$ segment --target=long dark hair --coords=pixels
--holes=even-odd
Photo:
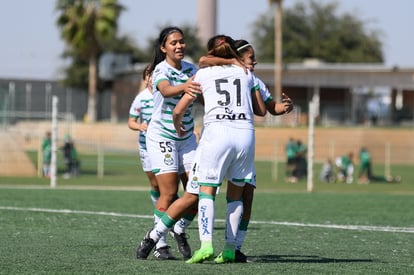
[[[144,69],[143,71],[142,78],[145,82],[147,76],[150,76],[151,74],[151,64],[147,64]]]
[[[234,45],[234,41],[230,36],[222,35],[216,35],[209,39],[207,46],[208,50],[208,54],[219,57],[226,58],[237,58],[238,56],[236,52],[235,51]]]
[[[179,28],[175,26],[171,26],[163,29],[160,33],[158,38],[155,43],[154,48],[153,60],[152,61],[150,65],[150,70],[151,74],[152,72],[156,66],[166,58],[166,53],[162,52],[160,48],[165,46],[165,43],[169,35],[175,32],[179,32],[180,34],[184,36],[183,31]]]

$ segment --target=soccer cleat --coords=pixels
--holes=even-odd
[[[167,246],[163,246],[165,247],[161,247],[156,249],[155,248],[154,255],[157,259],[164,260],[175,260],[176,258],[170,253],[169,248],[171,247]]]
[[[226,263],[230,263],[235,262],[235,251],[233,250],[224,250],[216,257],[214,261],[218,264]]]
[[[249,262],[247,260],[247,256],[239,250],[236,250],[235,253],[235,261],[233,262],[240,263],[245,263]]]
[[[148,256],[154,247],[155,247],[156,243],[153,239],[151,239],[149,235],[151,230],[147,232],[144,238],[141,242],[139,246],[137,247],[136,256],[137,259],[147,259]]]
[[[188,237],[187,234],[184,233],[178,234],[172,230],[171,229],[170,234],[176,240],[179,252],[183,255],[184,259],[188,259],[191,258],[191,249],[187,241]]]
[[[214,250],[212,246],[210,247],[208,247],[195,251],[194,255],[188,260],[185,262],[190,264],[195,263],[201,263],[206,260],[212,260],[214,257]]]

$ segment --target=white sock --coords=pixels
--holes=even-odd
[[[248,227],[250,220],[242,219],[241,219],[236,237],[236,250],[241,250],[241,248],[246,236]]]
[[[236,243],[236,237],[238,230],[239,225],[241,220],[241,216],[243,212],[243,203],[240,201],[233,201],[227,203],[226,220],[226,243],[235,245]]]
[[[178,220],[174,226],[174,229],[173,229],[175,233],[180,234],[184,233],[186,228],[190,225],[192,221],[188,220],[184,218],[180,218],[182,219]]]
[[[199,234],[200,240],[201,242],[206,241],[212,241],[215,213],[214,201],[214,197],[206,196],[208,197],[204,196],[199,198],[198,208],[198,218]]]
[[[161,221],[161,220],[158,216],[154,215],[154,229],[151,231],[150,236],[153,240],[158,241],[156,244],[156,248],[164,247],[167,246],[167,242],[166,237],[167,234],[161,232],[166,232],[164,231],[165,226]]]
[[[242,245],[244,241],[247,231],[245,230],[241,230],[239,229],[236,236],[236,241],[235,246],[236,250],[241,250]]]

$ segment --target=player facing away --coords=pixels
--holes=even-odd
[[[245,40],[236,40],[234,43],[234,48],[239,58],[229,59],[222,59],[210,55],[202,56],[199,61],[199,66],[202,67],[217,65],[226,65],[234,64],[242,66],[249,70],[253,73],[256,64],[255,53],[253,48],[249,42]],[[237,233],[236,242],[235,262],[247,262],[248,260],[247,256],[240,251],[245,238],[248,226],[250,220],[254,191],[256,187],[256,177],[254,176],[251,182],[246,184],[243,191],[243,213],[241,222]],[[284,92],[282,95],[282,102],[276,103],[267,87],[262,80],[255,76],[256,82],[267,111],[272,115],[278,116],[291,112],[293,108],[293,102]],[[253,166],[254,175],[255,175],[255,169]]]
[[[255,112],[265,114],[265,107],[255,84],[253,75],[234,65],[208,67],[199,70],[194,80],[201,84],[204,101],[204,128],[190,174],[190,181],[183,196],[173,203],[153,230],[149,231],[137,249],[137,257],[145,259],[157,241],[188,208],[198,201],[198,219],[201,247],[186,263],[200,263],[214,258],[214,250],[212,242],[215,213],[215,195],[224,178],[229,179],[227,189],[227,204],[226,215],[228,236],[233,236],[227,239],[223,250],[215,260],[217,263],[234,262],[235,258],[235,236],[242,212],[242,205],[241,198],[244,184],[252,180],[253,174],[254,148],[255,144],[253,107],[255,107]],[[212,38],[209,42],[211,50],[209,54],[225,58],[233,58],[237,56],[232,47],[233,41],[229,36],[220,35]],[[179,136],[183,136],[190,130],[183,122],[186,108],[193,102],[194,97],[186,93],[175,108],[173,114],[174,125]]]

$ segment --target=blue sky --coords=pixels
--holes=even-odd
[[[54,11],[56,0],[2,0],[0,7],[0,78],[8,77],[42,79],[55,79],[59,74],[59,70],[64,64],[59,56],[63,52],[64,46],[55,23],[57,15]],[[351,12],[364,21],[368,29],[376,29],[381,30],[386,65],[414,68],[414,36],[411,29],[414,6],[414,0],[336,0],[339,4],[339,13]],[[128,10],[123,12],[120,18],[120,33],[131,35],[139,46],[145,45],[149,37],[155,37],[160,26],[167,24],[179,25],[183,23],[196,24],[197,0],[179,0],[175,1],[161,0],[152,0],[148,1],[138,0],[119,0]],[[218,33],[224,33],[236,38],[250,39],[252,23],[262,14],[269,9],[268,0],[218,0]],[[290,7],[299,0],[283,0],[283,7]],[[325,3],[335,2],[335,0],[318,0],[318,2]]]

